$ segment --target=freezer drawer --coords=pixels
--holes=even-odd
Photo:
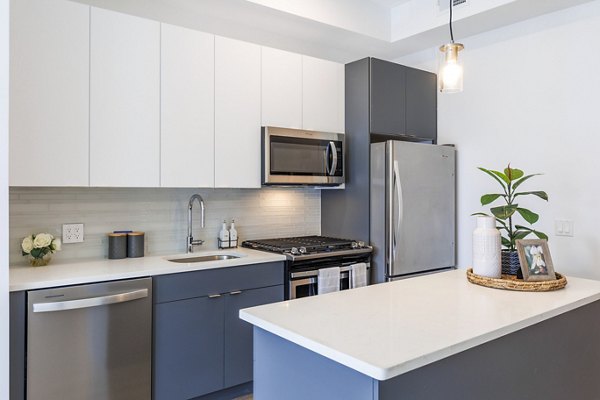
[[[27,400],[79,400],[84,399],[105,400],[147,400],[151,398],[151,358],[152,282],[151,278],[138,279],[33,291],[28,291],[27,364]]]

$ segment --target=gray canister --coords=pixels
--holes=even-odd
[[[108,259],[123,259],[127,257],[127,234],[123,233],[108,233]]]
[[[144,256],[144,232],[132,232],[127,234],[127,257],[133,258],[142,257]]]

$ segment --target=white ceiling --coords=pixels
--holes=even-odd
[[[384,7],[388,8],[392,8],[403,3],[410,1],[411,0],[368,0],[370,1]]]
[[[369,56],[392,60],[425,49],[431,48],[448,41],[448,11],[440,12],[438,8],[438,0],[75,0],[80,2],[139,16],[263,45],[345,63]],[[584,3],[590,0],[469,0],[468,4],[455,9],[454,37],[459,41],[466,37],[543,14]]]

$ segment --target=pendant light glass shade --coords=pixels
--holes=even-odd
[[[459,52],[464,49],[463,43],[455,43],[452,24],[453,20],[453,7],[455,0],[449,0],[449,29],[451,42],[440,47],[438,66],[438,87],[441,93],[453,93],[462,92],[463,88],[463,67]]]
[[[464,46],[459,43],[449,43],[440,47],[438,77],[438,87],[441,93],[451,93],[462,92],[463,88],[463,66],[461,58],[459,56],[459,52],[463,50]]]

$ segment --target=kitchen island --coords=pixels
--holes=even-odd
[[[600,389],[600,282],[569,277],[567,288],[558,291],[539,293],[505,291],[477,286],[467,282],[464,270],[456,270],[340,292],[240,310],[240,318],[254,325],[254,394],[256,400],[295,399],[409,399],[413,400],[452,399],[597,399]]]

